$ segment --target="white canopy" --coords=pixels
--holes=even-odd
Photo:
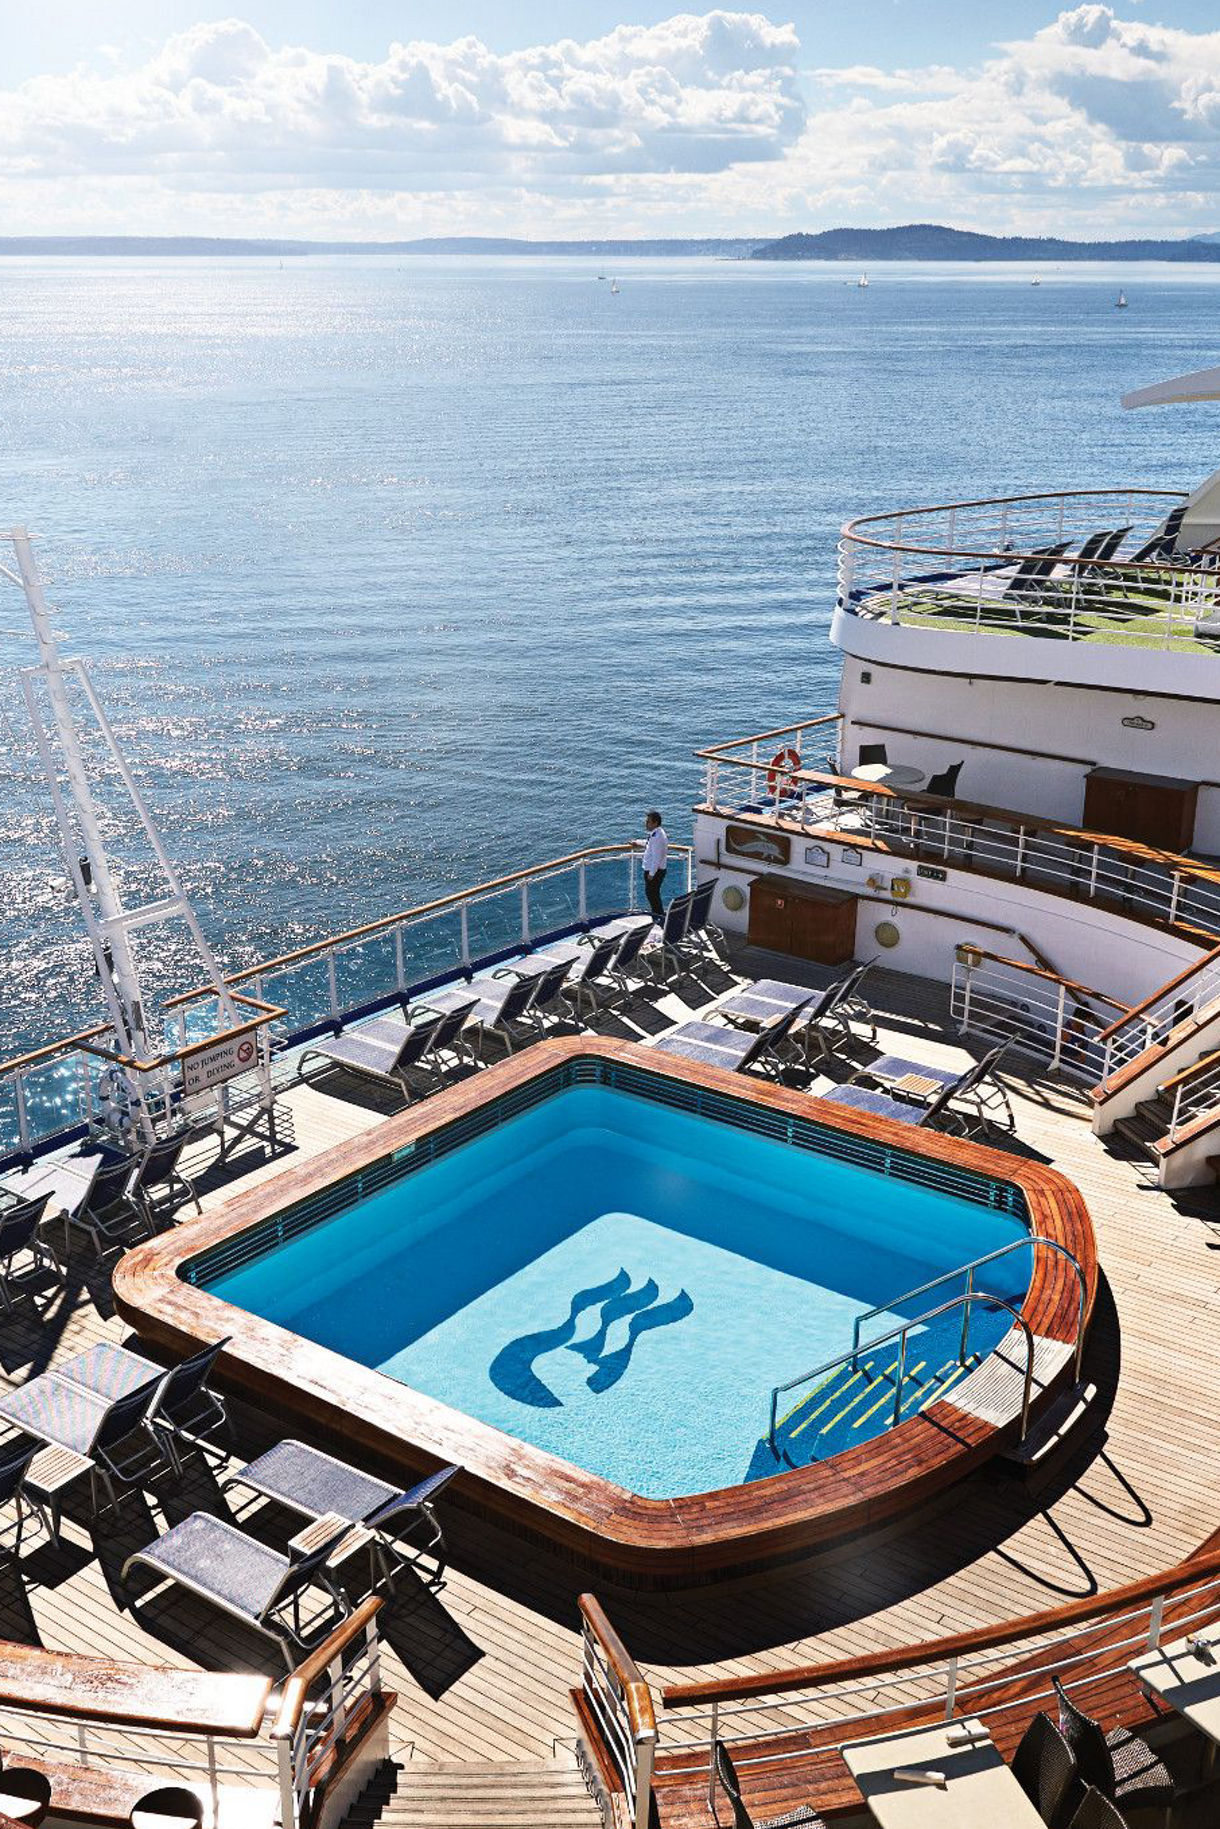
[[[1220,542],[1220,470],[1202,482],[1190,496],[1175,542],[1176,552],[1196,551]],[[1211,368],[1182,375],[1126,394],[1121,400],[1125,408],[1220,400],[1220,368]]]
[[[1182,375],[1129,393],[1122,397],[1122,406],[1128,408],[1212,400],[1220,400],[1220,368],[1211,368]]]

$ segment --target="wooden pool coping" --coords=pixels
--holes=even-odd
[[[188,1284],[180,1273],[187,1260],[569,1062],[592,1058],[621,1063],[1016,1185],[1024,1195],[1032,1230],[1070,1250],[1085,1272],[1087,1328],[1096,1291],[1097,1258],[1092,1226],[1080,1191],[1053,1168],[980,1145],[906,1127],[802,1093],[665,1055],[636,1043],[593,1037],[548,1039],[300,1164],[283,1170],[207,1214],[131,1251],[117,1265],[112,1283],[118,1312],[145,1339],[179,1354],[231,1335],[217,1369],[227,1388],[348,1451],[358,1447],[407,1478],[455,1461],[465,1469],[458,1488],[468,1502],[594,1567],[637,1582],[669,1585],[765,1565],[886,1522],[964,1476],[1016,1436],[1020,1417],[992,1424],[942,1398],[883,1435],[818,1464],[747,1484],[674,1499],[646,1499]],[[1074,1270],[1058,1252],[1038,1252],[1021,1313],[1034,1335],[1057,1342],[1075,1339],[1078,1293]],[[1034,1415],[1071,1374],[1071,1359],[1035,1395]]]

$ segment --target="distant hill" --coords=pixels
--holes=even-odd
[[[1049,262],[1137,260],[1200,261],[1220,260],[1220,238],[1202,237],[1190,240],[1156,240],[1072,241],[1051,237],[999,237],[932,224],[915,224],[885,229],[840,228],[814,234],[798,233],[755,247],[750,258],[761,260],[841,260],[867,264],[888,260],[1026,261]]]
[[[141,256],[257,256],[300,257],[315,254],[457,255],[475,254],[592,256],[607,259],[617,256],[703,256],[743,257],[759,247],[758,237],[632,240],[536,241],[506,238],[456,237],[393,241],[315,241],[192,237],[64,236],[40,237],[0,237],[0,255]]]

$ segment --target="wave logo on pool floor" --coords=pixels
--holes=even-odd
[[[586,1381],[588,1389],[598,1395],[616,1386],[628,1369],[638,1340],[647,1332],[680,1321],[693,1312],[694,1302],[685,1288],[663,1303],[655,1280],[647,1277],[637,1289],[625,1267],[602,1284],[579,1290],[571,1299],[568,1316],[554,1327],[518,1336],[498,1352],[489,1369],[490,1379],[503,1394],[534,1407],[562,1407],[562,1399],[536,1374],[535,1360],[564,1347],[582,1357],[593,1367]],[[582,1341],[573,1339],[582,1313],[601,1306],[597,1330]],[[612,1326],[629,1315],[626,1341],[612,1352],[605,1350]]]

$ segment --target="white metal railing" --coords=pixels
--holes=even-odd
[[[343,1021],[351,1012],[392,1002],[420,987],[474,972],[483,964],[604,916],[638,910],[642,905],[641,846],[627,843],[588,848],[336,935],[234,974],[225,981],[249,1006],[257,1056],[251,1071],[183,1103],[183,1063],[211,1032],[213,992],[188,993],[166,1004],[166,1054],[146,1068],[158,1087],[144,1100],[157,1130],[187,1114],[195,1121],[213,1117],[220,1123],[272,1094],[273,1054],[306,1033]],[[125,1141],[110,1100],[113,1035],[102,1027],[0,1064],[0,1153],[28,1153],[77,1127],[115,1142]],[[670,869],[687,889],[693,887],[694,861],[691,846],[670,846]],[[139,1064],[127,1064],[116,1077],[129,1085],[141,1078]]]
[[[1137,562],[1133,556],[1154,539],[1170,511],[1186,498],[1178,492],[1133,488],[1111,491],[1074,491],[912,508],[857,519],[843,527],[839,552],[839,606],[856,615],[937,628],[1120,643],[1196,653],[1220,636],[1220,575],[1214,554],[1175,554],[1170,540]],[[1127,530],[1109,558],[1094,557],[1097,536]]]
[[[1208,1055],[1175,1078],[1171,1088],[1172,1107],[1166,1138],[1171,1146],[1176,1144],[1184,1131],[1202,1119],[1220,1115],[1220,1051]]]
[[[335,1652],[301,1709],[297,1721],[275,1729],[281,1829],[296,1829],[313,1821],[318,1791],[336,1762],[348,1748],[381,1694],[380,1645],[375,1616],[368,1619],[354,1642]]]
[[[707,765],[706,804],[713,812],[747,814],[814,834],[870,840],[882,854],[879,864],[906,857],[1040,888],[1184,931],[1196,942],[1200,932],[1220,940],[1220,873],[1188,858],[1123,841],[1113,847],[1106,836],[1003,809],[929,798],[914,791],[895,790],[808,765],[790,774],[748,754],[755,740],[747,738],[698,752]],[[775,775],[775,791],[754,797],[769,773]],[[777,741],[784,733],[769,733],[768,741]]]
[[[1108,1023],[1125,1007],[1107,996],[1045,969],[995,955],[966,944],[957,949],[950,986],[950,1011],[961,1032],[1004,1041],[1069,1077],[1091,1085],[1098,1079],[1105,1058],[1100,1038]]]
[[[582,1597],[582,1686],[585,1702],[603,1747],[613,1765],[623,1789],[630,1829],[650,1829],[652,1784],[657,1735],[650,1702],[642,1712],[636,1704],[638,1692],[647,1692],[636,1671],[634,1683],[625,1677],[621,1658],[614,1657],[596,1618],[596,1604],[588,1597]]]
[[[1020,1644],[1021,1706],[1032,1710],[1054,1702],[1053,1673],[1087,1711],[1089,1689],[1108,1681],[1134,1656],[1163,1642],[1166,1605],[1171,1602],[1174,1639],[1215,1623],[1220,1613],[1220,1577],[1212,1575],[1171,1594],[1168,1590],[1118,1613],[1104,1615],[1108,1635],[1103,1651],[1080,1642],[1099,1630],[1095,1615],[1060,1631],[1031,1632],[1022,1640],[1004,1632],[1002,1643],[978,1651],[919,1663],[907,1658],[893,1671],[881,1667],[858,1680],[812,1682],[798,1691],[784,1688],[735,1701],[684,1704],[680,1685],[665,1691],[666,1782],[707,1777],[712,1796],[715,1741],[728,1742],[738,1767],[775,1766],[810,1757],[801,1730],[831,1730],[831,1744],[841,1748],[885,1730],[884,1716],[899,1709],[921,1708],[929,1720],[977,1717],[986,1720],[1013,1707],[1014,1644]],[[792,1747],[777,1747],[773,1741],[780,1735],[792,1735]],[[751,1750],[763,1738],[773,1742],[764,1749]]]
[[[64,1675],[64,1708],[42,1701],[25,1706],[10,1692],[0,1711],[0,1733],[10,1764],[31,1758],[59,1767],[121,1772],[193,1785],[211,1799],[211,1821],[216,1822],[222,1785],[252,1787],[278,1795],[277,1820],[281,1829],[306,1829],[314,1820],[321,1787],[340,1758],[359,1744],[381,1691],[376,1601],[362,1608],[362,1623],[351,1622],[331,1637],[335,1648],[318,1679],[311,1674],[309,1660],[284,1684],[285,1699],[299,1682],[299,1705],[292,1730],[279,1731],[277,1715],[268,1716],[251,1736],[148,1724],[140,1715],[114,1711],[92,1718],[82,1711],[82,1693],[73,1686],[71,1674]],[[159,1703],[163,1714],[174,1712],[172,1688]],[[88,1666],[88,1683],[99,1680],[93,1660],[80,1660]]]
[[[1004,1310],[1023,1334],[1026,1348],[1026,1361],[1020,1417],[1020,1441],[1027,1435],[1033,1384],[1034,1342],[1029,1325],[1017,1307],[1003,1297],[988,1291],[973,1289],[973,1266],[969,1266],[967,1291],[938,1304],[867,1342],[867,1351],[898,1341],[898,1355],[894,1371],[894,1401],[891,1426],[896,1426],[901,1419],[909,1334],[959,1307],[963,1312],[958,1363],[967,1363],[969,1326],[975,1304]],[[782,1419],[778,1417],[778,1403],[781,1396],[814,1383],[845,1364],[854,1364],[860,1349],[856,1345],[807,1372],[772,1388],[770,1399],[768,1442],[775,1460],[782,1458],[775,1437]]]
[[[1200,956],[1188,970],[1178,975],[1106,1031],[1100,1077],[1103,1083],[1153,1047],[1162,1045],[1174,1030],[1184,1023],[1200,1021],[1214,1010],[1220,1010],[1220,947]]]

